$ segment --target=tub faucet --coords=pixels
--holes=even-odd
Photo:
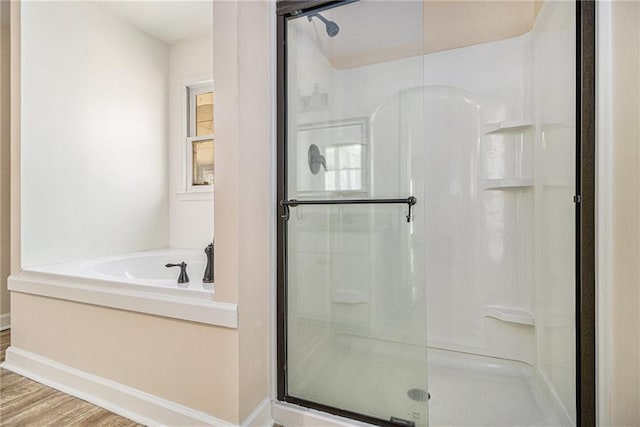
[[[207,262],[203,278],[203,283],[214,283],[214,243],[211,243],[206,247],[204,251],[207,257]]]
[[[178,283],[187,283],[189,282],[189,278],[187,274],[186,267],[187,269],[187,265],[184,261],[178,264],[167,264],[164,266],[168,268],[173,267],[180,267],[180,273],[178,279]]]

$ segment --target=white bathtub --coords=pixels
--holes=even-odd
[[[89,285],[95,280],[101,283],[108,282],[116,289],[131,289],[144,292],[151,292],[184,298],[211,299],[213,284],[202,283],[203,276],[206,265],[206,257],[204,250],[186,249],[164,249],[89,259],[25,268],[25,272],[41,273],[72,278],[83,278]],[[167,263],[179,263],[183,261],[187,263],[187,272],[190,279],[189,283],[179,284],[176,282],[180,272],[180,267],[166,268]]]
[[[206,264],[206,256],[203,249],[163,249],[112,256],[80,260],[42,266],[26,267],[18,274],[9,277],[9,287],[11,291],[142,313],[231,328],[238,328],[237,304],[215,301],[213,284],[203,284],[202,279]],[[179,267],[165,268],[166,263],[177,263],[186,262],[190,283],[178,285],[177,281],[180,271]]]

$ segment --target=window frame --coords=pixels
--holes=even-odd
[[[214,183],[206,185],[193,185],[193,171],[194,167],[193,160],[193,143],[196,142],[210,139],[214,141],[214,151],[215,149],[215,132],[207,135],[195,136],[196,132],[196,96],[213,91],[213,80],[206,80],[185,84],[185,92],[187,101],[184,109],[185,117],[184,138],[185,162],[184,166],[185,188],[186,193],[209,193],[213,192],[215,180],[215,162],[214,165]]]

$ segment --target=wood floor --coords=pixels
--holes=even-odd
[[[139,426],[139,424],[82,400],[63,393],[11,372],[0,368],[0,426],[105,426],[122,427]],[[10,345],[10,330],[0,332],[0,361],[4,361],[6,348]]]

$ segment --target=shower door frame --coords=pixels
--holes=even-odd
[[[596,332],[595,241],[595,78],[596,2],[592,0],[577,0],[576,5],[576,192],[574,199],[575,205],[575,266],[576,396],[576,422],[578,426],[596,426]],[[376,425],[396,425],[387,421],[290,396],[287,392],[286,366],[287,308],[286,264],[287,258],[287,226],[281,215],[285,215],[285,207],[280,205],[280,200],[288,200],[286,187],[287,145],[286,135],[287,117],[287,74],[286,29],[287,19],[300,13],[330,8],[358,0],[278,0],[276,8],[277,74],[277,195],[276,201],[277,257],[276,335],[277,347],[277,400]]]

